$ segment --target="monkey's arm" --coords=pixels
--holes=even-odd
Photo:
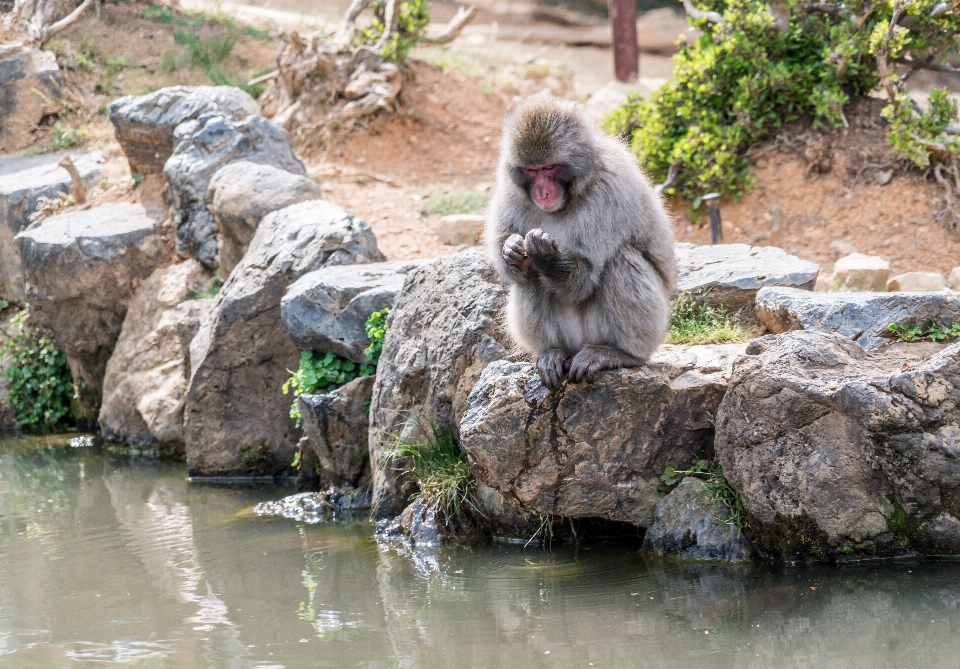
[[[591,295],[597,287],[597,280],[592,263],[585,257],[569,250],[559,248],[557,242],[540,229],[530,230],[525,239],[525,245],[533,269],[539,274],[547,288],[574,301],[582,301]]]

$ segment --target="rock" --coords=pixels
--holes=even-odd
[[[210,181],[209,188],[212,215],[216,224],[218,239],[219,268],[223,276],[228,276],[244,254],[263,216],[269,213],[300,202],[322,198],[322,192],[318,183],[312,179],[266,164],[259,164],[244,160],[231,163],[219,169]]]
[[[819,270],[817,264],[795,257],[776,247],[754,247],[744,244],[726,244],[713,246],[678,243],[676,249],[679,273],[678,291],[690,293],[699,303],[709,306],[724,307],[729,311],[749,315],[752,311],[757,290],[766,286],[781,286],[813,290]]]
[[[0,355],[0,432],[11,431],[20,428],[16,410],[9,396],[11,381],[4,375],[13,363],[11,356]],[[2,314],[0,321],[0,341],[5,342],[11,341],[15,331],[9,320],[15,315],[15,309],[10,309]]]
[[[890,265],[889,261],[879,257],[866,255],[858,253],[852,253],[837,260],[834,265],[831,284],[840,289],[866,291],[885,291]]]
[[[189,373],[188,362],[190,342],[213,304],[213,299],[197,300],[189,298],[193,293],[209,289],[212,275],[199,262],[190,259],[182,263],[156,270],[141,286],[130,301],[117,344],[107,364],[103,385],[103,400],[98,421],[102,437],[106,440],[141,447],[160,447],[169,452],[183,452],[183,407]]]
[[[566,385],[552,393],[543,386],[535,365],[501,360],[487,366],[469,397],[469,407],[460,425],[461,446],[469,456],[480,481],[500,492],[508,501],[529,512],[576,518],[599,518],[647,527],[653,522],[654,507],[664,493],[660,478],[668,466],[681,467],[700,457],[713,457],[713,417],[725,392],[732,360],[745,351],[742,345],[662,346],[646,367],[605,371],[595,384]]]
[[[947,279],[941,274],[929,272],[909,272],[890,278],[886,284],[886,290],[892,292],[896,291],[909,292],[929,292],[947,290]]]
[[[335,519],[342,515],[349,517],[350,513],[369,509],[371,497],[368,490],[355,490],[347,488],[331,488],[326,491],[298,493],[273,502],[261,502],[255,506],[253,512],[259,516],[278,516],[294,520],[298,522],[317,523],[330,518]]]
[[[65,353],[75,379],[82,379],[86,386],[85,404],[90,411],[99,406],[105,369],[120,333],[128,305],[136,286],[156,269],[161,259],[161,243],[157,230],[161,212],[146,209],[140,205],[119,203],[65,213],[45,219],[39,226],[20,233],[15,239],[20,254],[32,326]]]
[[[233,121],[240,121],[259,112],[258,104],[250,95],[233,86],[174,86],[160,89],[146,95],[121,97],[110,104],[110,119],[114,126],[117,139],[127,157],[132,172],[144,175],[163,172],[164,165],[175,147],[174,130],[181,123],[195,119],[204,114],[215,113]]]
[[[817,293],[787,288],[763,288],[758,293],[756,303],[757,315],[771,333],[781,333],[793,330],[812,330],[837,333],[855,341],[866,349],[875,348],[891,341],[888,326],[893,323],[909,326],[918,325],[925,329],[933,322],[948,330],[953,321],[960,322],[960,300],[950,292],[922,293]]]
[[[739,358],[717,418],[716,450],[728,482],[739,492],[758,545],[771,554],[790,558],[895,555],[909,549],[928,550],[924,530],[931,522],[960,507],[960,453],[960,344],[896,344],[879,351],[867,351],[840,334],[801,331],[759,339],[753,355]],[[938,534],[936,552],[960,553],[960,541],[953,541],[939,524],[929,530]]]
[[[241,121],[233,121],[222,115],[206,114],[178,126],[174,136],[179,142],[164,167],[174,208],[178,252],[195,257],[210,268],[216,268],[218,244],[215,223],[210,208],[208,186],[216,172],[229,163],[239,160],[273,166],[298,175],[305,175],[305,169],[290,147],[286,132],[260,116],[253,116]]]
[[[11,152],[30,146],[35,138],[34,131],[44,117],[54,112],[49,101],[59,99],[62,88],[61,74],[53,52],[30,48],[25,48],[21,50],[0,58],[0,153]]]
[[[643,542],[643,548],[655,554],[680,558],[686,560],[710,560],[732,562],[748,561],[752,555],[750,545],[736,525],[730,522],[731,512],[728,506],[722,502],[711,500],[709,493],[704,489],[704,481],[691,477],[685,477],[676,488],[658,502],[655,508],[653,525],[647,529]]]
[[[447,524],[436,500],[427,501],[418,497],[399,515],[391,521],[386,521],[379,524],[376,534],[377,538],[396,541],[402,541],[411,546],[441,546],[451,541],[455,536]]]
[[[36,210],[40,196],[55,200],[60,193],[69,194],[71,182],[68,172],[58,164],[66,152],[31,157],[9,156],[0,156],[0,297],[22,303],[25,297],[19,253],[13,238],[30,224],[29,218]],[[102,168],[85,153],[72,153],[71,157],[86,188],[91,189],[99,182]]]
[[[960,266],[954,267],[951,271],[948,282],[950,288],[956,291],[960,291]]]
[[[307,447],[313,451],[319,461],[320,487],[336,486],[340,487],[367,488],[370,482],[370,465],[368,443],[369,405],[373,390],[374,376],[364,376],[356,379],[329,393],[321,394],[303,394],[298,397],[297,404],[302,418],[304,435],[307,439]]]
[[[188,470],[192,476],[239,475],[273,475],[288,472],[299,436],[289,413],[291,399],[280,391],[291,370],[296,368],[299,352],[287,334],[280,315],[280,301],[288,286],[304,274],[326,266],[383,261],[370,226],[325,200],[302,202],[265,216],[260,224],[248,250],[219,293],[210,318],[204,321],[190,346],[191,377],[188,386],[185,411],[185,435]]]
[[[665,83],[664,79],[641,78],[634,82],[623,82],[612,80],[600,88],[591,95],[585,104],[588,114],[597,121],[602,121],[605,116],[612,112],[621,108],[632,95],[647,97]]]
[[[457,215],[449,215],[441,217],[437,229],[438,238],[444,244],[457,246],[462,245],[474,245],[478,243],[482,234],[485,222],[485,217],[481,215],[461,214]]]
[[[458,424],[467,407],[467,396],[487,363],[504,357],[511,342],[500,326],[506,293],[494,269],[477,250],[470,249],[454,255],[442,257],[421,266],[408,275],[402,289],[395,298],[378,367],[371,406],[369,443],[374,482],[374,514],[379,519],[392,518],[405,507],[412,491],[409,481],[396,475],[394,466],[382,462],[383,442],[397,436],[408,441],[420,438],[420,420],[427,420],[458,438]]]
[[[331,267],[306,274],[289,287],[281,303],[281,313],[285,326],[299,349],[306,351],[331,352],[359,363],[369,362],[364,351],[370,344],[364,326],[372,313],[390,307],[409,273],[423,263],[418,261],[395,261],[384,263]]]

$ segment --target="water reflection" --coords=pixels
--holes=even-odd
[[[844,667],[949,667],[960,657],[960,564],[951,562],[790,569],[713,567],[647,563],[632,550],[603,545],[547,551],[510,545],[411,552],[399,545],[376,545],[368,523],[304,525],[281,519],[258,518],[245,511],[256,502],[284,495],[285,489],[188,485],[182,464],[105,458],[95,447],[70,448],[65,440],[0,443],[0,667],[35,668],[121,664],[148,667],[369,667],[705,667],[709,668]]]

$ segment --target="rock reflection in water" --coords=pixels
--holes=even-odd
[[[303,524],[283,518],[259,518],[249,511],[258,501],[283,498],[287,488],[187,484],[183,464],[107,459],[94,447],[70,448],[65,440],[0,443],[0,669],[46,669],[84,663],[176,668],[339,667],[446,669],[454,667],[682,667],[772,669],[787,667],[898,669],[954,666],[960,654],[960,562],[942,562],[778,569],[646,562],[634,549],[604,545],[544,549],[502,545],[409,551],[402,543],[377,544],[368,522]]]

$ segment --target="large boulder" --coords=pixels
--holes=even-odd
[[[364,376],[356,379],[329,393],[321,394],[302,394],[297,399],[297,405],[302,418],[304,435],[307,441],[304,445],[316,456],[319,468],[319,483],[322,488],[337,487],[365,488],[369,486],[370,468],[368,445],[368,411],[374,383],[374,376]]]
[[[789,254],[776,247],[752,247],[746,244],[698,245],[687,243],[679,243],[675,246],[679,273],[677,290],[690,294],[697,302],[706,306],[721,307],[748,317],[752,315],[755,296],[760,289],[766,286],[779,286],[813,290],[820,266]]]
[[[162,173],[165,163],[175,148],[174,131],[180,123],[195,119],[204,114],[215,113],[234,121],[240,121],[260,112],[256,100],[240,89],[232,86],[174,86],[160,89],[146,95],[121,97],[110,104],[110,119],[114,126],[117,139],[127,157],[132,172],[144,175]]]
[[[933,323],[947,330],[953,322],[960,322],[960,299],[948,292],[914,293],[818,293],[790,288],[768,287],[758,291],[756,302],[757,317],[771,332],[777,334],[793,330],[812,330],[837,333],[855,341],[865,348],[875,348],[891,341],[888,325],[893,324],[926,328]]]
[[[177,127],[175,134],[177,145],[164,167],[175,212],[177,251],[193,256],[210,268],[218,267],[218,246],[216,225],[210,209],[209,184],[216,172],[229,163],[239,160],[260,164],[271,165],[298,175],[306,175],[303,165],[290,146],[287,132],[260,116],[253,116],[241,121],[233,121],[224,115],[206,114],[194,120],[186,122]]]
[[[722,501],[712,499],[704,481],[693,477],[685,477],[677,487],[659,501],[655,507],[654,522],[644,535],[643,548],[657,555],[678,558],[683,560],[741,562],[749,560],[751,556],[751,546],[735,523],[730,508]]]
[[[193,476],[232,475],[271,475],[289,471],[299,436],[293,420],[289,417],[290,400],[280,389],[299,358],[299,351],[287,334],[280,315],[280,301],[288,286],[304,274],[325,266],[384,261],[369,226],[334,204],[320,199],[294,205],[267,215],[260,224],[248,250],[216,298],[215,307],[190,345],[190,377],[185,406],[185,434],[188,469]]]
[[[401,289],[408,274],[423,263],[416,261],[394,261],[358,266],[342,266],[325,268],[305,275],[289,287],[281,303],[281,315],[291,337],[300,349],[322,352],[330,351],[359,363],[369,362],[364,353],[369,341],[364,327],[371,314],[391,306],[396,295]]]
[[[32,157],[0,156],[0,297],[20,302],[25,298],[19,253],[13,238],[30,224],[30,216],[36,211],[40,197],[55,199],[62,193],[70,193],[71,176],[59,163],[66,153],[56,153]],[[101,167],[86,153],[70,155],[86,188],[91,190],[101,178]]]
[[[50,102],[59,98],[62,88],[61,74],[54,53],[32,48],[24,48],[0,58],[0,153],[12,152],[29,146],[35,139],[34,131],[44,117],[55,112]]]
[[[322,190],[317,182],[300,174],[295,174],[268,164],[261,164],[243,160],[227,164],[215,173],[209,184],[210,208],[217,227],[219,266],[222,276],[228,276],[243,256],[263,216],[269,213],[300,202],[322,198]]]
[[[594,384],[569,384],[550,392],[542,383],[534,365],[501,360],[487,366],[469,397],[469,407],[460,425],[461,446],[471,459],[479,479],[525,511],[576,518],[589,517],[649,526],[653,521],[654,507],[666,491],[659,479],[668,467],[680,467],[713,455],[713,418],[725,392],[733,359],[745,349],[741,344],[693,346],[663,346],[645,367],[605,371]]]
[[[99,405],[106,366],[121,330],[129,302],[137,285],[156,269],[161,260],[161,243],[157,229],[161,212],[146,209],[140,205],[119,203],[57,215],[46,219],[37,227],[25,231],[16,236],[33,327],[66,354],[73,376],[85,383],[85,404],[90,411]]]
[[[396,437],[409,441],[422,438],[421,427],[425,420],[457,437],[459,422],[467,408],[467,398],[485,365],[505,356],[510,340],[500,325],[507,294],[494,269],[479,252],[472,249],[424,264],[408,275],[390,313],[387,332],[377,370],[370,413],[369,447],[374,479],[374,514],[379,520],[396,516],[406,505],[412,489],[409,481],[397,475],[395,466],[382,461],[386,443]]]
[[[960,553],[960,521],[952,515],[960,508],[960,344],[896,344],[878,351],[867,351],[840,334],[802,331],[757,339],[734,365],[731,383],[717,416],[716,450],[727,480],[739,493],[757,543],[773,555],[827,557],[891,555],[910,549],[940,553]]]
[[[106,368],[103,386],[103,400],[98,421],[103,439],[141,447],[156,447],[175,452],[183,452],[183,408],[189,370],[188,366],[189,344],[212,305],[213,299],[189,299],[210,287],[212,274],[196,260],[190,259],[185,262],[156,270],[141,286],[130,301],[119,338]]]

